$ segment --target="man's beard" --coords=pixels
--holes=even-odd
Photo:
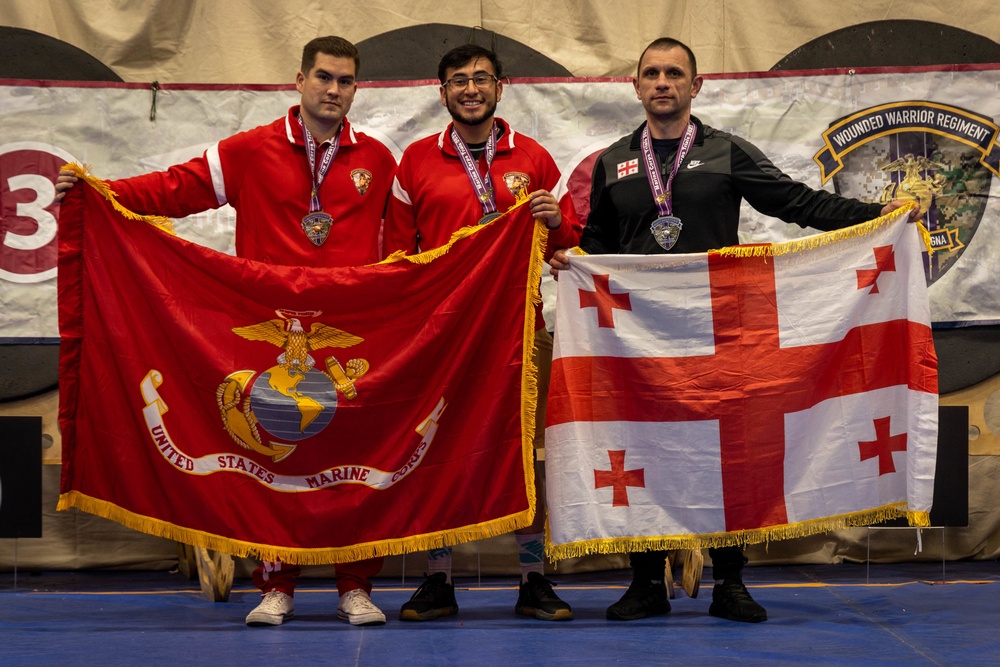
[[[475,119],[470,120],[461,115],[462,104],[458,102],[453,103],[449,102],[447,108],[454,121],[466,125],[479,125],[490,120],[494,116],[497,104],[495,102],[491,104],[485,102],[480,116]]]

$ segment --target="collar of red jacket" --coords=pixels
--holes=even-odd
[[[502,118],[494,117],[501,135],[498,139],[497,144],[497,153],[511,151],[515,144],[515,134],[508,124]],[[457,158],[458,156],[451,138],[451,131],[455,123],[449,123],[445,130],[438,135],[438,147],[446,154]]]
[[[298,104],[290,108],[285,118],[285,126],[286,136],[290,143],[304,147],[304,135],[302,127],[297,118],[300,108]],[[346,115],[342,120],[343,128],[340,134],[340,146],[351,145],[357,143],[357,139],[354,131]]]

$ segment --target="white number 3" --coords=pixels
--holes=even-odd
[[[49,244],[56,237],[57,225],[55,217],[45,209],[53,203],[55,196],[54,184],[46,177],[35,174],[23,174],[9,177],[8,186],[12,192],[26,189],[34,191],[36,195],[34,201],[18,203],[16,207],[16,216],[33,219],[37,225],[36,231],[29,235],[18,234],[8,230],[4,236],[3,245],[16,250],[36,250]]]

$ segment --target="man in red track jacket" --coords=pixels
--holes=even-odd
[[[559,179],[559,172],[550,154],[531,138],[516,133],[506,122],[493,116],[503,93],[502,66],[494,52],[469,43],[445,53],[438,68],[441,101],[454,120],[442,133],[416,141],[404,151],[389,200],[385,226],[385,255],[400,250],[412,253],[445,245],[456,230],[464,226],[488,223],[526,196],[533,216],[543,221],[549,229],[546,259],[557,249],[576,246],[582,226],[571,210],[564,214],[551,192]],[[536,487],[536,512],[534,524],[516,532],[523,579],[515,612],[545,620],[567,620],[573,617],[570,607],[553,593],[552,584],[543,575],[544,486],[540,482]],[[451,547],[430,551],[427,579],[400,611],[401,620],[423,621],[458,612],[451,577]],[[539,370],[535,448],[544,446],[545,405],[553,342],[545,328],[539,309],[536,315],[535,363]],[[541,480],[542,469],[536,465],[536,479]]]
[[[315,38],[304,47],[301,68],[295,79],[301,102],[272,123],[224,139],[197,158],[163,171],[110,182],[121,204],[135,213],[182,217],[229,203],[237,213],[235,239],[236,255],[265,263],[309,267],[354,266],[379,261],[379,237],[386,200],[396,167],[392,153],[379,142],[353,129],[346,117],[355,97],[360,59],[356,46],[338,36]],[[354,625],[383,625],[386,616],[370,601],[371,578],[382,568],[382,557],[337,566],[339,600],[338,617]],[[246,618],[247,625],[278,625],[294,616],[293,595],[300,567],[283,563],[265,563],[253,573],[253,582],[262,590],[263,600]],[[57,183],[58,198],[77,180],[72,171],[62,171]],[[282,520],[299,520],[292,515]]]

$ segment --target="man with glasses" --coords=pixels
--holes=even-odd
[[[659,38],[642,52],[633,85],[646,114],[646,122],[603,152],[594,166],[589,213],[579,246],[589,254],[697,253],[738,244],[739,209],[743,199],[761,213],[828,232],[875,218],[903,206],[899,200],[884,206],[849,199],[796,182],[780,171],[755,146],[742,139],[706,125],[691,114],[691,103],[701,90],[703,79],[697,73],[696,59],[689,47],[672,38]],[[671,611],[664,580],[666,551],[630,553],[633,580],[622,598],[606,610],[610,620],[634,620]],[[767,619],[766,610],[752,599],[743,582],[742,573],[746,561],[741,547],[710,548],[715,584],[709,614],[723,619],[756,623]],[[553,275],[569,267],[570,257],[560,248],[550,261]]]
[[[417,141],[404,150],[388,204],[384,236],[385,254],[400,250],[412,253],[446,245],[454,231],[464,226],[489,223],[526,195],[532,215],[550,229],[546,258],[554,248],[571,247],[579,241],[580,225],[571,210],[564,215],[550,190],[557,184],[560,174],[550,154],[535,141],[514,131],[503,119],[493,117],[503,92],[502,65],[493,51],[469,43],[447,52],[439,63],[440,99],[454,120],[443,132]],[[536,515],[532,526],[516,531],[522,579],[515,613],[546,620],[567,620],[573,617],[570,606],[556,596],[543,573],[544,490],[541,467],[536,464]],[[400,611],[401,620],[424,621],[457,613],[458,608],[451,579],[451,546],[428,553],[428,577]],[[535,447],[542,446],[544,435],[544,411],[553,342],[537,312],[534,360],[539,370]]]

